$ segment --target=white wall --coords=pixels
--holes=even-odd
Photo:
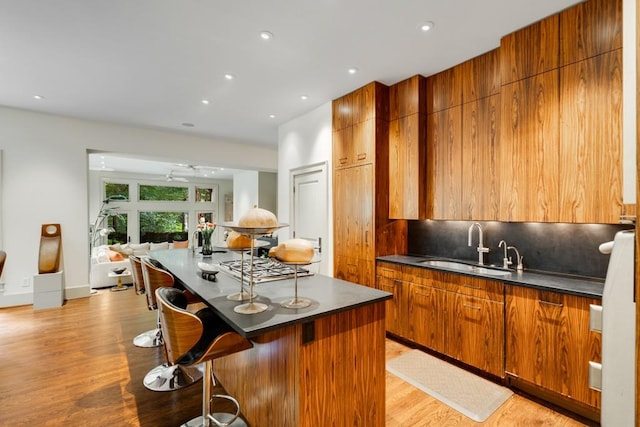
[[[235,173],[233,177],[233,209],[234,221],[236,221],[249,209],[258,204],[259,198],[259,187],[258,172],[254,171],[243,172]]]
[[[333,253],[332,182],[332,112],[331,101],[314,110],[279,127],[278,148],[278,218],[280,222],[290,223],[291,215],[290,203],[292,182],[290,182],[290,170],[327,161],[328,183],[327,181],[328,199],[326,214],[328,227],[326,240],[327,244],[323,244],[323,260],[329,261],[323,264],[321,272],[332,276],[333,268]],[[279,230],[279,239],[285,240],[290,238],[290,231],[287,227]]]
[[[89,246],[88,225],[90,221],[88,194],[89,187],[87,150],[136,154],[152,158],[196,162],[204,156],[209,160],[224,159],[224,167],[275,171],[277,167],[277,151],[268,147],[244,145],[175,133],[95,122],[0,107],[0,149],[3,155],[1,196],[2,234],[0,238],[0,247],[8,253],[2,279],[5,283],[5,291],[0,293],[0,307],[32,303],[32,287],[30,278],[37,272],[38,252],[41,223],[61,223],[64,279],[67,297],[76,297],[88,295]],[[21,286],[25,277],[28,282],[27,286]]]

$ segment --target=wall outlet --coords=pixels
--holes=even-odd
[[[30,278],[28,277],[23,277],[21,285],[23,287],[29,287],[30,285]]]

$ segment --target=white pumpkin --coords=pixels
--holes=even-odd
[[[269,256],[284,262],[299,263],[308,263],[313,259],[314,253],[314,248],[307,240],[301,239],[290,239],[277,245],[277,246],[270,249]]]
[[[259,228],[263,228],[276,227],[278,223],[277,217],[271,212],[265,209],[254,206],[253,208],[249,209],[246,213],[242,215],[238,221],[238,226],[243,227]]]
[[[251,239],[247,236],[239,233],[235,231],[231,231],[228,236],[226,242],[228,248],[233,249],[245,249],[251,247]]]

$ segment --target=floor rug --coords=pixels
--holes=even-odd
[[[513,394],[510,390],[418,350],[411,350],[401,355],[388,361],[386,366],[386,370],[475,421],[483,422]]]

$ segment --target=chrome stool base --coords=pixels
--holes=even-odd
[[[133,339],[133,343],[135,347],[149,348],[158,347],[163,345],[162,335],[160,329],[154,329],[142,333],[137,336]]]
[[[155,391],[174,391],[189,386],[202,379],[202,371],[196,366],[169,365],[165,363],[156,367],[147,373],[143,381],[145,387],[150,390]]]
[[[240,427],[248,427],[246,423],[240,418],[235,419],[231,424],[226,424],[235,417],[234,415],[229,413],[215,413],[211,415],[218,420],[219,424],[217,424],[213,421],[210,420],[209,426],[204,426],[202,416],[199,416],[181,425],[181,427],[215,427],[219,426]]]

